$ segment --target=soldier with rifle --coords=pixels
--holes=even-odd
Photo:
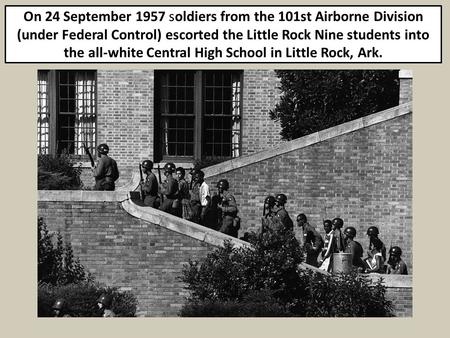
[[[279,219],[285,230],[293,230],[293,222],[285,208],[285,204],[287,203],[287,196],[284,194],[278,194],[275,198],[276,205],[277,209],[275,212],[275,216]]]
[[[165,164],[164,169],[164,174],[166,177],[165,181],[160,184],[161,188],[162,200],[161,205],[159,209],[166,212],[176,215],[177,213],[176,204],[174,209],[174,203],[177,199],[178,184],[173,175],[176,169],[175,163],[170,162]]]
[[[115,191],[115,182],[119,177],[119,173],[116,161],[108,156],[109,150],[108,145],[103,143],[97,147],[97,151],[99,155],[99,159],[96,165],[88,148],[84,144],[83,146],[90,159],[92,169],[95,180],[95,185],[94,190],[105,191]]]
[[[275,215],[274,209],[276,202],[275,197],[270,195],[265,198],[264,202],[262,218],[261,223],[262,221],[262,227],[261,231],[262,233],[266,230],[271,227],[272,222],[273,218]]]
[[[140,166],[140,174],[141,178],[140,183],[141,197],[143,202],[145,206],[149,206],[157,209],[158,205],[157,199],[158,197],[158,183],[156,177],[152,172],[153,166],[153,162],[150,160],[144,160]],[[146,175],[145,179],[144,181],[143,173]]]
[[[234,196],[228,191],[229,187],[229,183],[226,179],[222,179],[217,183],[218,193],[217,203],[218,215],[218,222],[220,226],[219,231],[223,233],[227,234],[236,238],[238,237],[238,231],[240,226],[239,221],[237,215],[238,211],[236,202]]]

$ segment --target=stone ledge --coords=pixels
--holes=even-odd
[[[196,239],[202,242],[216,246],[222,246],[225,240],[229,240],[233,243],[235,247],[250,247],[249,243],[197,224],[172,215],[154,208],[138,206],[129,199],[122,202],[122,206],[126,212],[135,217],[140,219],[160,226],[170,230]]]
[[[276,156],[306,147],[332,138],[350,133],[400,116],[408,114],[412,112],[412,102],[408,102],[392,108],[351,121],[299,138],[285,143],[277,147],[265,150],[246,156],[240,157],[211,166],[203,169],[206,178],[217,175],[258,162],[272,158]]]
[[[48,201],[58,201],[87,202],[114,202],[121,201],[127,198],[128,191],[99,191],[77,190],[38,190],[38,200],[43,202]]]

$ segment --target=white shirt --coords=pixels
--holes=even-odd
[[[201,206],[205,206],[207,205],[207,201],[206,197],[209,196],[210,196],[210,192],[209,187],[206,183],[207,182],[204,182],[200,185],[199,190],[200,200]]]

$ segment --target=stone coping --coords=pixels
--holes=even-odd
[[[167,213],[154,208],[140,206],[132,202],[130,198],[122,202],[122,207],[131,215],[142,220],[158,225],[162,227],[190,237],[198,240],[202,242],[216,246],[222,246],[225,240],[231,241],[235,247],[250,247],[249,243],[197,224],[192,222]]]
[[[389,288],[412,288],[412,279],[413,279],[412,275],[397,275],[372,273],[365,275],[373,282],[377,282],[381,277],[383,285]],[[318,273],[325,274],[330,274],[311,265],[305,263],[301,263],[298,267],[300,269],[304,269],[311,270]]]
[[[209,177],[224,173],[235,169],[243,167],[286,153],[296,150],[324,141],[362,129],[412,112],[412,102],[408,102],[398,106],[373,114],[332,127],[291,141],[286,142],[276,147],[245,156],[240,157],[211,166],[203,169],[205,177]]]

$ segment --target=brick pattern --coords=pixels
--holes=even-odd
[[[202,242],[151,223],[142,221],[127,214],[117,202],[94,202],[54,201],[48,202],[38,201],[38,214],[43,217],[50,231],[60,231],[66,241],[71,241],[75,254],[89,271],[94,274],[97,281],[110,286],[115,286],[133,292],[138,298],[137,316],[171,317],[176,316],[181,308],[187,293],[179,279],[183,266],[190,259],[202,259],[213,247]],[[412,316],[412,288],[394,288],[388,287],[387,297],[393,301],[396,316]]]
[[[121,184],[130,179],[132,171],[137,171],[137,164],[144,159],[153,158],[153,142],[154,120],[153,108],[154,94],[154,75],[153,70],[97,70],[98,90],[97,98],[98,102],[98,127],[97,131],[98,143],[107,143],[110,147],[110,154],[118,163],[121,176],[117,184]]]
[[[66,240],[72,243],[74,252],[89,271],[95,275],[97,281],[112,286],[122,287],[133,292],[138,298],[138,316],[176,316],[180,309],[187,294],[178,278],[181,274],[182,268],[189,258],[197,259],[206,255],[211,248],[202,242],[155,225],[132,217],[123,210],[117,202],[38,202],[39,216],[43,216],[50,231],[60,231]]]
[[[377,226],[380,230],[380,237],[388,248],[392,245],[399,245],[404,251],[403,257],[411,273],[412,253],[412,115],[409,114],[325,141],[240,168],[206,179],[212,188],[221,177],[230,181],[230,190],[235,196],[242,221],[240,235],[249,230],[259,231],[264,198],[269,194],[285,193],[289,199],[286,208],[294,221],[298,213],[303,212],[307,215],[310,223],[323,232],[322,219],[341,217],[345,222],[344,226],[354,226],[357,230],[357,239],[364,248],[368,247],[368,239],[365,233],[369,226]]]
[[[401,104],[412,101],[413,85],[413,83],[412,78],[402,78],[400,82],[399,95],[399,104]]]
[[[246,155],[260,151],[277,145],[283,142],[280,135],[281,127],[277,123],[270,119],[269,111],[274,108],[279,99],[280,93],[278,88],[279,80],[274,70],[244,70],[243,89],[242,136],[242,155]]]
[[[413,301],[412,288],[398,288],[390,287],[387,288],[386,297],[393,302],[395,316],[400,317],[413,317]]]

